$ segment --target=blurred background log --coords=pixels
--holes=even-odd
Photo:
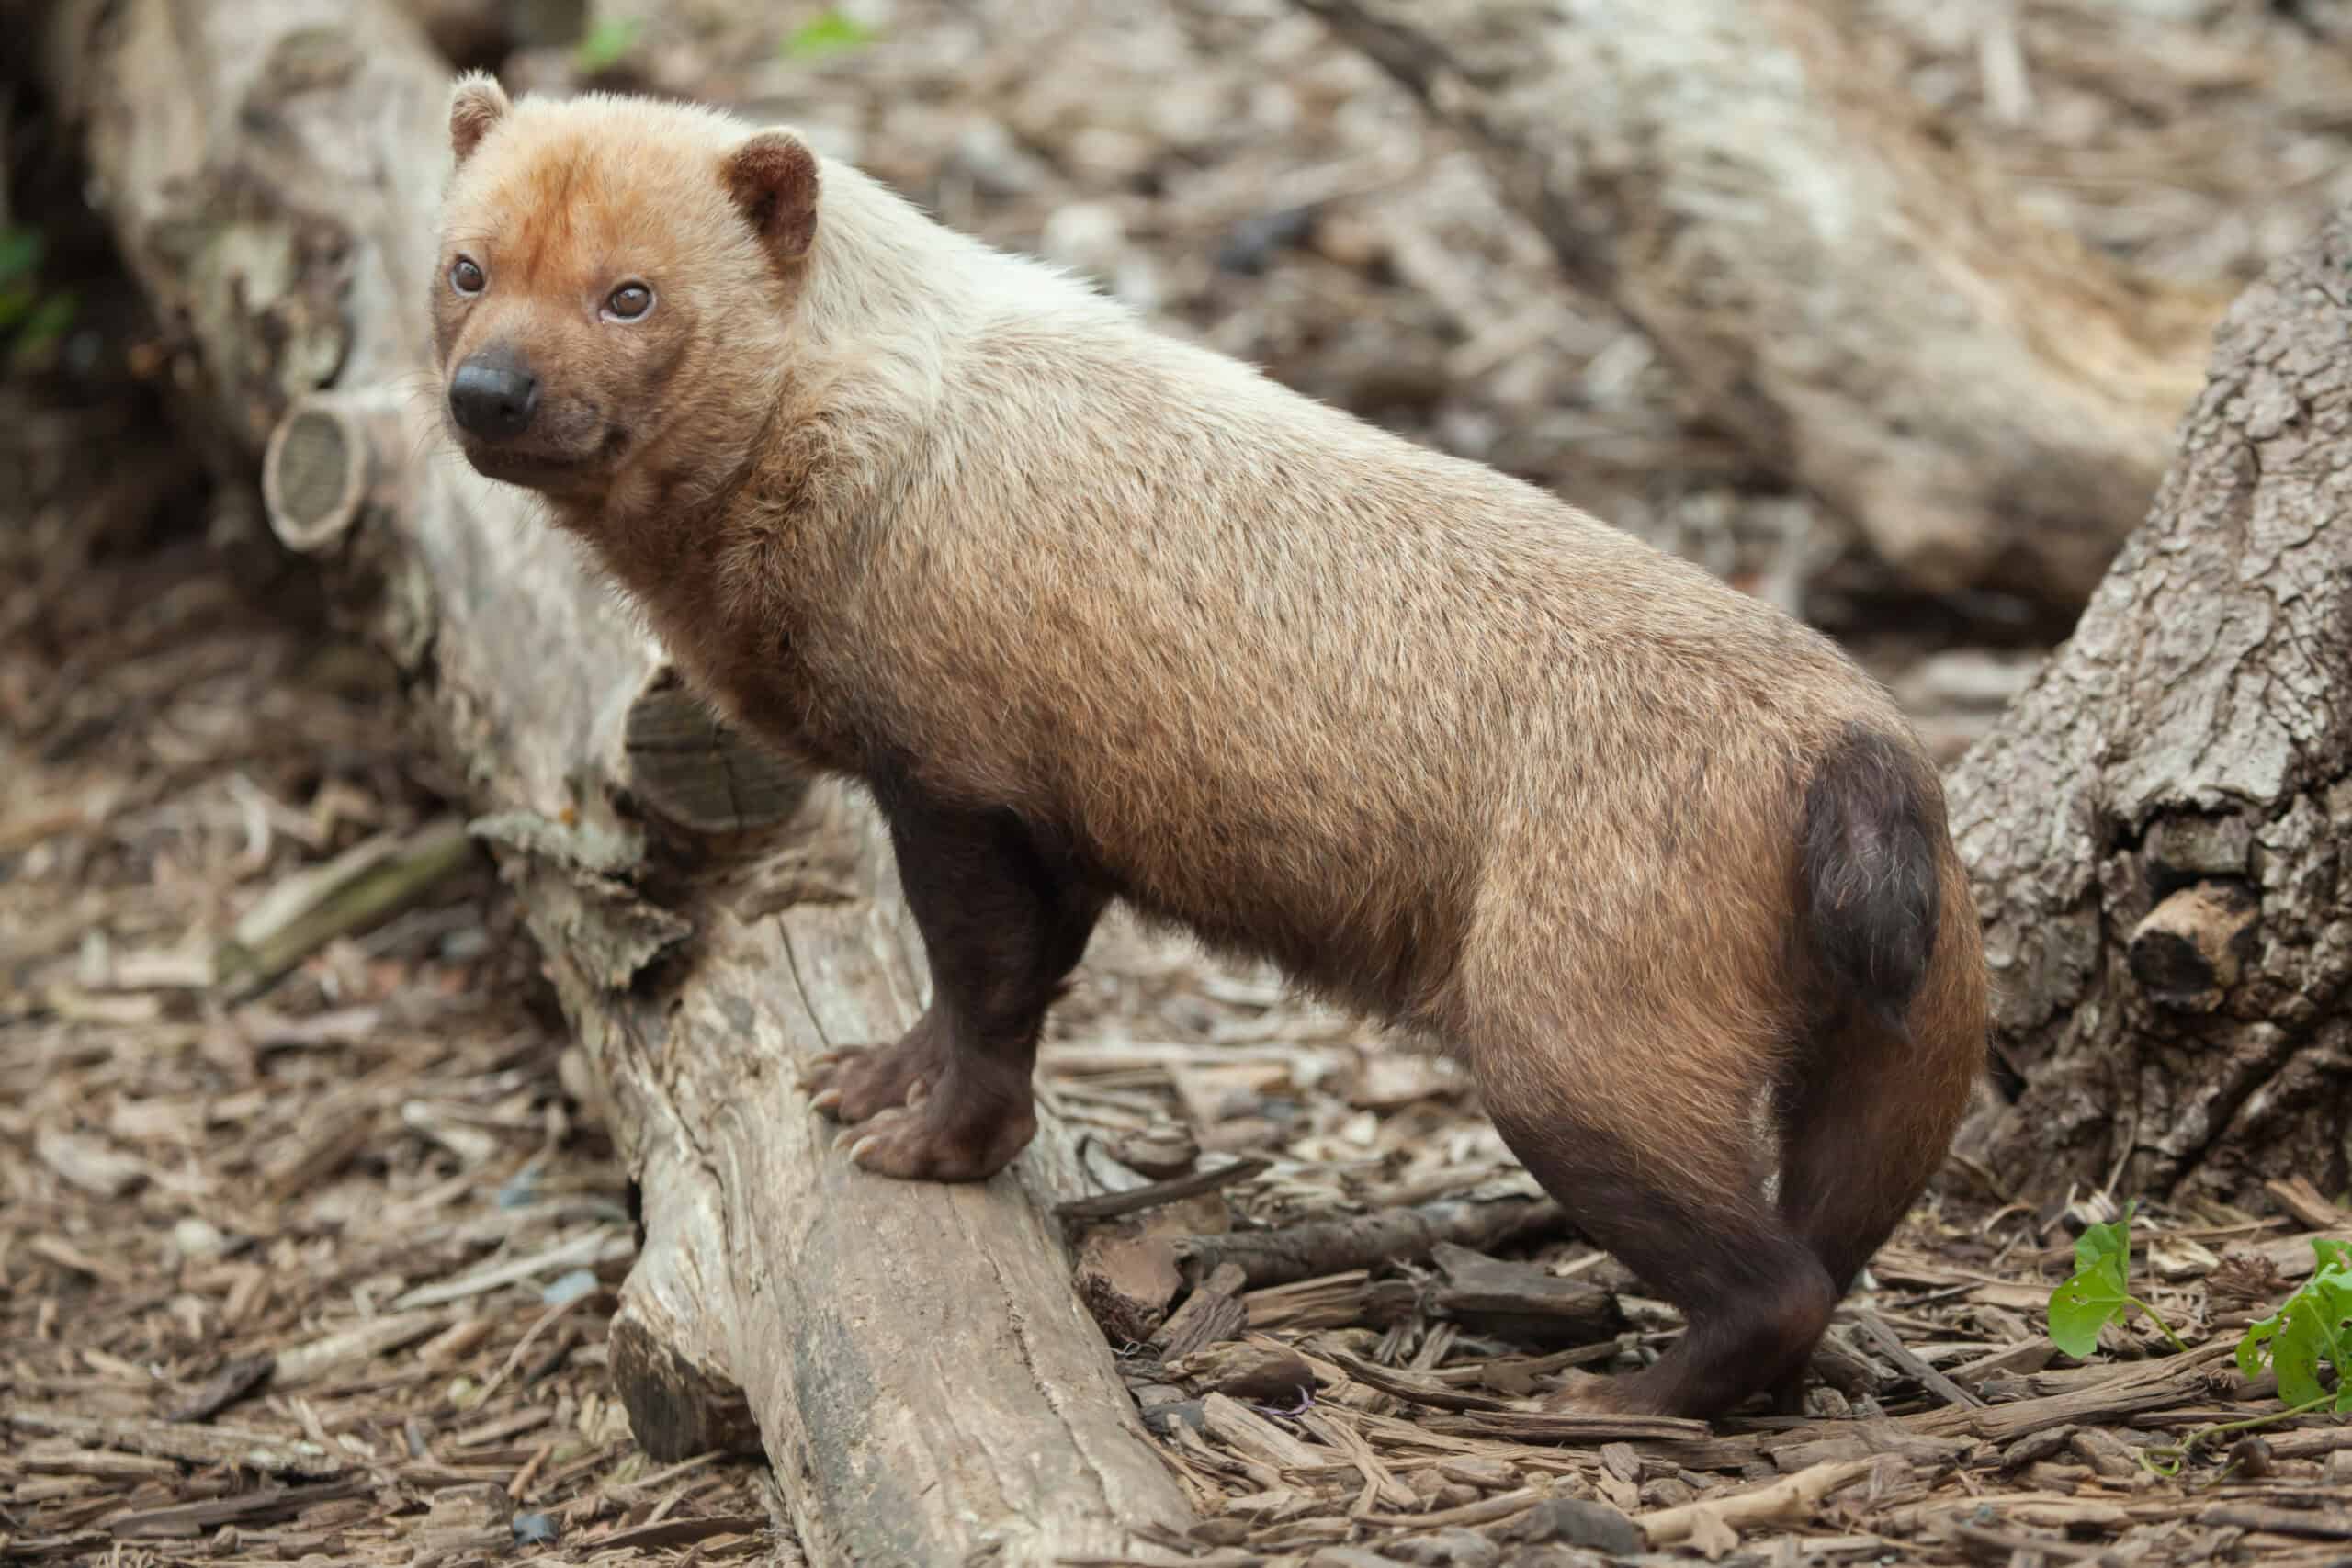
[[[1637,324],[1672,364],[1694,412],[1736,435],[1759,463],[1823,499],[1910,587],[1931,594],[1996,586],[2069,610],[2082,603],[2154,495],[2224,295],[2140,277],[2034,218],[1861,58],[1833,15],[1803,0],[1299,0],[1415,90],[1439,118],[1473,134],[1504,192],[1547,236],[1572,281]]]

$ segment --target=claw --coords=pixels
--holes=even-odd
[[[918,1077],[910,1084],[902,1101],[903,1108],[911,1111],[920,1107],[927,1098],[931,1090],[931,1078],[927,1076]]]
[[[848,1157],[851,1163],[863,1167],[865,1156],[876,1146],[880,1141],[876,1135],[868,1134],[858,1137],[849,1149]]]
[[[829,1112],[838,1108],[842,1100],[842,1092],[838,1087],[823,1089],[814,1096],[811,1101],[812,1109],[820,1112]]]
[[[1611,1415],[1623,1413],[1611,1396],[1616,1385],[1610,1376],[1576,1370],[1562,1371],[1552,1389],[1538,1399],[1539,1408],[1578,1414]]]

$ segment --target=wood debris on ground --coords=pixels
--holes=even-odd
[[[634,1246],[626,1177],[563,1085],[562,1036],[506,902],[447,822],[460,788],[404,743],[378,671],[319,629],[306,577],[267,547],[248,494],[212,483],[133,389],[66,399],[0,383],[0,1561],[58,1563],[797,1562],[758,1465],[718,1456],[649,1465],[602,1379],[603,1331]],[[2134,1324],[2075,1366],[2043,1336],[2042,1306],[2094,1202],[2051,1215],[1957,1178],[1883,1256],[1821,1350],[1807,1415],[1692,1425],[1553,1416],[1535,1401],[1561,1378],[1634,1364],[1679,1329],[1614,1262],[1563,1234],[1447,1064],[1386,1050],[1270,981],[1114,921],[1055,1021],[1042,1088],[1088,1136],[1106,1201],[1069,1216],[1078,1282],[1202,1524],[1160,1554],[1218,1563],[1586,1564],[1613,1555],[1760,1562],[2342,1562],[2352,1531],[2352,1427],[2313,1416],[2213,1440],[2168,1480],[2141,1463],[2147,1448],[2280,1408],[2268,1379],[2243,1380],[2226,1348],[2311,1266],[2306,1234],[2352,1235],[2332,1195],[2284,1182],[2255,1211],[2143,1209],[2152,1298],[2197,1348],[2184,1358]],[[959,225],[1087,271],[1160,320],[1413,436],[1521,472],[1766,592],[1803,577],[1818,614],[1869,597],[1804,500],[1759,484],[1747,457],[1679,419],[1672,376],[1623,324],[1565,291],[1544,244],[1392,83],[1277,0],[866,5],[876,41],[813,60],[778,51],[773,8],[715,0],[651,18],[617,75],[795,119]],[[2242,279],[2352,191],[2352,52],[2313,42],[2329,7],[2032,0],[1991,8],[1843,0],[1920,97],[2076,231],[2169,276]],[[1860,615],[1850,623],[1946,756],[1978,732],[2033,667],[2032,646],[1935,646]],[[85,317],[127,359],[153,334],[90,288]],[[14,105],[6,164],[18,211],[33,157]],[[560,51],[514,73],[577,80]]]
[[[603,1325],[635,1247],[626,1177],[560,1085],[563,1034],[485,860],[450,834],[447,795],[386,719],[393,695],[352,651],[307,629],[299,576],[241,583],[256,558],[186,535],[157,541],[118,493],[65,488],[56,507],[0,524],[0,1562],[389,1564],[770,1560],[791,1546],[773,1534],[763,1469],[718,1455],[657,1468],[638,1449],[602,1374]],[[59,450],[20,455],[30,468],[69,468],[105,430],[62,412],[15,426]],[[259,949],[263,964],[221,965],[221,953]]]
[[[2140,1322],[2107,1329],[2097,1359],[2075,1364],[2046,1337],[2049,1292],[2075,1267],[2071,1233],[2115,1213],[2098,1194],[2050,1213],[2008,1202],[1962,1169],[1881,1255],[1814,1361],[1816,1382],[1801,1418],[1747,1414],[1708,1425],[1550,1415],[1540,1397],[1565,1377],[1636,1367],[1679,1332],[1679,1321],[1607,1256],[1565,1235],[1441,1068],[1412,1100],[1368,1116],[1349,1093],[1385,1055],[1340,1024],[1222,970],[1211,1024],[1197,973],[1153,970],[1154,947],[1123,931],[1138,953],[1086,974],[1046,1055],[1061,1112],[1098,1130],[1105,1186],[1136,1201],[1073,1219],[1082,1270],[1151,1257],[1089,1294],[1135,1395],[1203,1517],[1189,1540],[1162,1543],[1210,1563],[1581,1563],[1675,1551],[1729,1562],[2025,1562],[2340,1563],[2352,1524],[2352,1423],[2317,1414],[2199,1442],[2177,1479],[2148,1467],[2196,1432],[2281,1411],[2273,1377],[2242,1377],[2233,1356],[2239,1334],[2311,1271],[2312,1235],[2352,1238],[2352,1214],[2304,1183],[2280,1183],[2260,1210],[2142,1208],[2137,1285],[2194,1348],[2179,1356]],[[1112,1150],[1181,1126],[1221,1179],[1206,1199],[1119,1168]],[[1305,1279],[1287,1264],[1339,1233],[1390,1237],[1393,1248]],[[1450,1196],[1456,1209],[1497,1213],[1484,1250],[1413,1225]]]

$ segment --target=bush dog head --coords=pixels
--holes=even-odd
[[[492,79],[476,73],[459,81],[448,115],[455,164],[432,304],[446,423],[469,461],[485,475],[584,502],[605,496],[650,451],[664,451],[681,429],[722,402],[755,407],[764,378],[744,384],[741,365],[781,360],[781,330],[818,223],[818,160],[799,139],[781,131],[745,132],[720,118],[611,98],[591,143],[578,120],[531,102],[516,107]],[[628,156],[609,156],[615,133],[627,137]]]

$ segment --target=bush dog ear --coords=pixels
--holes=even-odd
[[[462,166],[484,137],[511,108],[510,99],[495,79],[483,73],[471,71],[457,80],[449,102],[449,130],[452,149],[457,164]]]
[[[815,156],[806,144],[788,132],[770,130],[752,135],[729,156],[722,172],[728,189],[752,228],[780,261],[797,261],[808,253],[816,234],[820,172]]]

